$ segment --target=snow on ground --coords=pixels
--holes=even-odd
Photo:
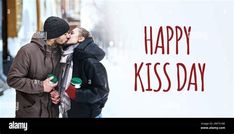
[[[15,90],[11,88],[12,89],[8,89],[4,91],[4,95],[0,96],[0,118],[14,118],[15,116]]]

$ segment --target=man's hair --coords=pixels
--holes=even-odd
[[[77,27],[79,32],[79,36],[83,36],[85,39],[89,37],[92,37],[89,31],[82,27]]]

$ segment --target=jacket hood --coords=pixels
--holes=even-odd
[[[105,54],[105,53],[102,49],[98,47],[98,45],[94,43],[93,39],[90,37],[86,39],[84,40],[86,41],[84,41],[77,46],[74,51],[74,54],[77,59],[80,60],[87,58],[94,58],[98,60],[99,61],[100,61],[104,58]]]
[[[58,49],[57,45],[53,45],[53,46],[46,45],[45,37],[43,33],[44,32],[38,32],[34,33],[31,39],[31,43],[34,43],[44,52],[50,53],[54,50]]]

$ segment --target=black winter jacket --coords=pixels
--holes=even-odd
[[[77,89],[76,92],[76,96],[75,100],[71,100],[71,110],[68,111],[68,117],[71,118],[87,118],[91,117],[91,118],[95,117],[100,114],[108,98],[109,90],[107,74],[106,70],[102,63],[100,61],[104,58],[105,54],[103,50],[98,47],[94,42],[92,38],[87,38],[84,42],[80,43],[75,49],[73,55],[73,77],[78,77],[82,79],[82,83],[81,88]]]

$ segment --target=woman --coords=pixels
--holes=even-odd
[[[68,62],[71,57],[66,60],[66,65],[69,65],[63,68],[63,77],[60,83],[66,83],[65,91],[61,91],[61,101],[64,93],[68,95],[70,99],[70,110],[66,111],[68,118],[91,118],[100,117],[103,108],[108,98],[109,90],[107,74],[106,69],[100,61],[104,58],[105,54],[104,51],[95,44],[92,37],[91,37],[89,32],[85,29],[80,27],[76,27],[78,28],[73,29],[71,33],[70,39],[68,40],[67,44],[74,44],[65,48],[64,54],[70,51],[70,56],[72,52],[72,59],[70,65]],[[81,78],[82,82],[81,87],[77,89],[73,88],[67,88],[70,82],[72,77],[77,77]],[[63,55],[65,58],[69,56]],[[60,103],[63,104],[63,101]],[[69,70],[71,71],[64,71]]]

